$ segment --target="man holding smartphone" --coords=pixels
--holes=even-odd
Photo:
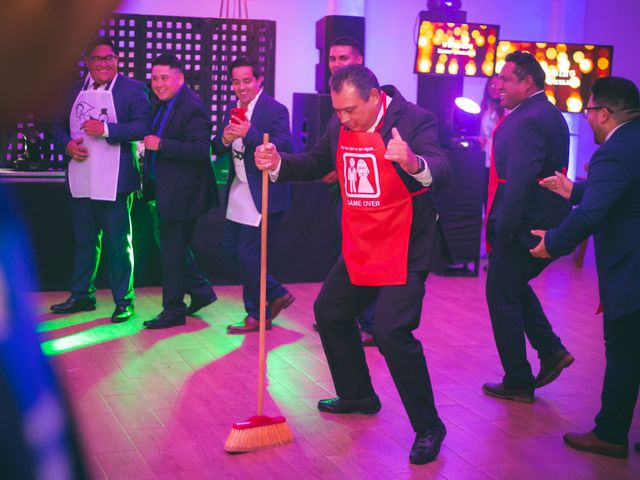
[[[289,114],[285,106],[277,102],[261,90],[263,80],[258,64],[247,57],[239,57],[230,64],[229,71],[237,101],[230,106],[224,117],[224,131],[213,139],[213,150],[216,155],[230,154],[229,176],[227,186],[227,207],[223,246],[232,260],[238,267],[243,288],[243,300],[247,315],[243,321],[227,326],[227,333],[240,334],[259,331],[260,228],[262,203],[261,196],[261,173],[255,165],[254,154],[256,148],[261,145],[264,132],[269,134],[271,143],[288,152],[292,151]],[[270,234],[276,229],[283,213],[291,205],[291,187],[289,183],[277,184],[270,183],[269,188],[268,222]],[[271,328],[273,319],[294,301],[294,297],[275,279],[267,273],[267,329]]]

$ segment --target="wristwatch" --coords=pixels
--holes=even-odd
[[[414,172],[409,173],[414,176],[419,174],[426,170],[426,164],[424,159],[422,157],[418,156],[416,156],[419,162],[419,166],[417,170]]]

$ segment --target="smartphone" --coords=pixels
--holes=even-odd
[[[242,108],[232,108],[230,111],[230,119],[231,123],[234,123],[238,124],[246,121],[246,109]],[[234,119],[236,116],[238,120]]]

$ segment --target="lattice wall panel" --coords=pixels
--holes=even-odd
[[[215,134],[221,122],[226,105],[234,99],[227,67],[232,60],[241,55],[246,55],[257,60],[263,69],[265,92],[274,95],[275,59],[275,21],[228,19],[157,16],[126,14],[115,14],[103,22],[98,34],[112,39],[118,51],[120,73],[150,84],[151,64],[154,58],[162,53],[174,53],[182,62],[187,84],[201,96],[205,104],[210,110]],[[31,116],[18,122],[14,131],[5,131],[0,134],[0,166],[11,166],[23,149],[23,133],[26,128],[35,126],[41,133],[44,150],[43,160],[51,161],[51,168],[63,168],[63,157],[54,153],[49,126]],[[69,74],[72,79],[83,78],[86,74],[86,68],[81,53],[76,72]]]

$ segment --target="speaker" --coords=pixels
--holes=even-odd
[[[332,42],[339,37],[350,37],[358,41],[361,44],[363,59],[365,54],[365,21],[364,17],[334,15],[324,17],[316,22],[316,47],[319,51],[319,62],[316,66],[316,77],[315,88],[318,93],[329,93],[329,80],[331,73],[328,66],[329,60],[329,52]]]
[[[330,118],[334,111],[331,102],[330,94],[293,93],[292,122],[292,135],[294,152],[298,153],[307,151],[314,145],[324,132]]]

